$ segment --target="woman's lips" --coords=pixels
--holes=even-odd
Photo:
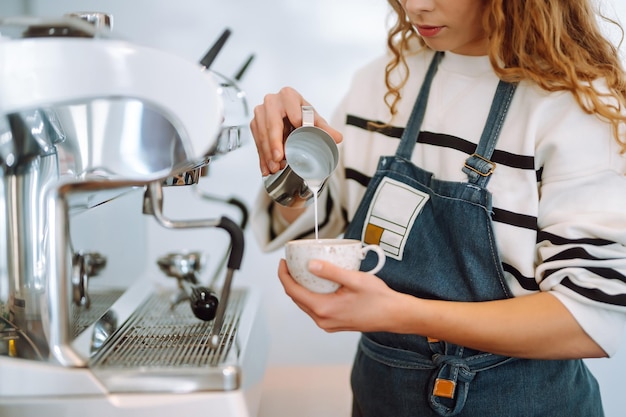
[[[432,37],[437,35],[443,28],[443,26],[419,26],[417,25],[415,26],[419,34],[423,37]]]

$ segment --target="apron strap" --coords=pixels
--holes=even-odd
[[[443,52],[437,51],[430,64],[426,74],[418,96],[406,126],[402,135],[400,143],[396,152],[396,156],[401,157],[407,160],[410,160],[419,134],[425,113],[431,85],[438,68],[440,62],[444,56]]]
[[[500,81],[497,87],[487,120],[479,142],[474,153],[468,157],[462,169],[468,176],[468,181],[481,187],[485,187],[491,174],[495,168],[495,163],[489,161],[492,155],[517,85]],[[445,53],[439,51],[434,55],[427,72],[396,152],[396,156],[410,161],[419,134],[424,117],[431,86],[439,65]]]
[[[487,184],[496,166],[491,160],[492,155],[512,99],[516,89],[517,84],[500,81],[497,87],[487,120],[486,124],[475,152],[467,158],[462,171],[467,174],[469,182],[484,188]]]

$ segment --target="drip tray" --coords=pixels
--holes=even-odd
[[[179,303],[174,310],[170,308],[171,293],[156,293],[150,296],[127,321],[125,325],[107,342],[89,364],[89,368],[111,393],[150,392],[170,392],[225,391],[239,389],[241,372],[238,362],[240,350],[237,339],[237,328],[244,308],[246,297],[246,289],[234,289],[229,296],[227,308],[219,338],[221,343],[215,348],[210,346],[209,336],[213,323],[199,320],[192,313],[188,303]]]

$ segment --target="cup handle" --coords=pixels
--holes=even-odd
[[[384,250],[380,246],[371,244],[373,245],[367,245],[362,248],[362,253],[364,258],[367,252],[372,251],[376,252],[378,259],[378,263],[374,268],[370,270],[364,272],[375,274],[382,269],[384,265],[386,260],[386,256]]]

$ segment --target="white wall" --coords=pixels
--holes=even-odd
[[[26,13],[26,6],[24,0],[3,0],[3,2],[0,6],[0,16],[10,16],[22,14]]]
[[[114,15],[114,31],[131,40],[170,51],[194,61],[198,60],[226,26],[232,28],[233,34],[212,68],[231,76],[252,52],[257,56],[242,84],[252,105],[260,103],[265,93],[276,91],[285,84],[296,87],[312,102],[323,115],[329,115],[346,89],[352,71],[384,50],[386,3],[382,0],[231,0],[225,1],[169,0],[1,0],[0,16],[12,15],[26,11],[39,16],[56,16],[73,11],[104,11]],[[274,273],[281,253],[262,254],[248,232],[246,252],[241,272],[235,278],[237,282],[251,285],[263,292],[269,317],[272,344],[268,366],[299,364],[345,364],[351,361],[357,335],[348,333],[329,335],[318,329],[284,294]],[[254,144],[250,143],[243,148],[211,164],[210,175],[200,183],[202,189],[221,196],[234,196],[251,205],[260,183]],[[209,264],[215,265],[227,243],[219,233],[186,232],[173,234],[155,227],[150,229],[149,252],[157,256],[174,248],[187,249],[208,248]],[[623,349],[614,359],[588,361],[602,384],[608,417],[622,417],[624,404],[620,390],[623,385],[619,378],[626,369],[626,354]],[[177,210],[182,215],[198,205],[198,201],[183,190],[169,192],[176,196],[167,208]],[[626,20],[626,4],[621,0],[605,1],[607,14]],[[206,216],[231,215],[236,217],[236,212],[220,206],[206,205]],[[609,29],[613,38],[618,35]]]

